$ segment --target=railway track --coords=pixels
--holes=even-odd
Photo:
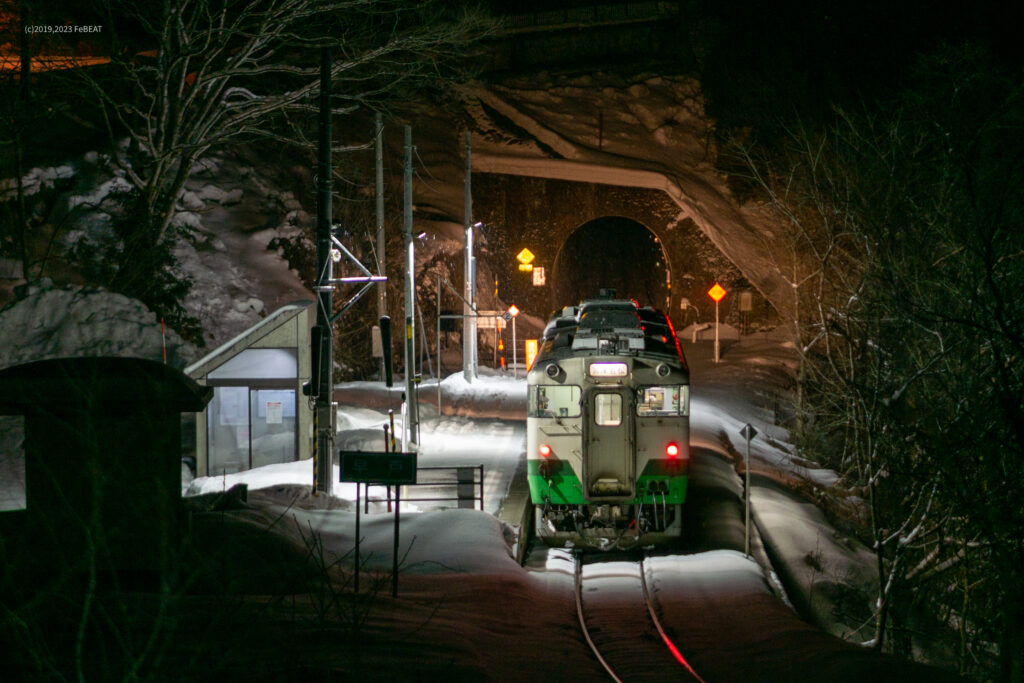
[[[578,554],[575,560],[575,594],[578,619],[586,641],[611,678],[618,683],[630,683],[637,681],[695,680],[704,683],[664,631],[657,616],[647,582],[644,560],[585,563]]]

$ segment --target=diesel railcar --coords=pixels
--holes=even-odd
[[[546,545],[606,549],[665,544],[681,535],[683,508],[687,492],[689,461],[689,369],[670,321],[664,313],[628,300],[596,299],[563,309],[547,323],[539,353],[528,373],[527,444],[528,481],[535,510],[535,533]]]

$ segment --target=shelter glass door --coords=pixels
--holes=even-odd
[[[207,408],[208,459],[207,472],[212,477],[267,465],[295,461],[297,452],[296,413],[296,391],[292,389],[264,388],[245,386],[215,386],[213,398]]]

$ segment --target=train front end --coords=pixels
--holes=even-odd
[[[547,545],[606,549],[665,544],[681,536],[683,507],[687,492],[689,461],[689,373],[670,325],[663,316],[647,310],[643,320],[634,308],[598,309],[585,303],[576,313],[576,324],[549,325],[541,352],[528,375],[527,452],[528,476],[535,517],[535,532]],[[600,302],[605,306],[630,302]]]

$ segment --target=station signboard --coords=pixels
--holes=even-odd
[[[349,451],[341,450],[340,454],[340,482],[347,482],[382,484],[415,484],[417,469],[416,452],[393,452]]]

